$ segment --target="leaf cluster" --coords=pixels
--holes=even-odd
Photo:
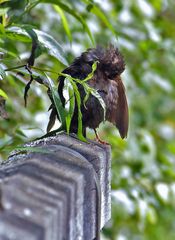
[[[73,8],[75,4],[68,4],[58,1],[53,0],[51,1],[41,0],[43,1],[17,1],[13,2],[9,1],[1,1],[2,10],[1,13],[0,36],[2,40],[1,47],[2,59],[0,67],[0,74],[1,80],[5,80],[11,77],[14,78],[14,74],[18,81],[26,82],[26,76],[30,80],[26,83],[24,95],[25,105],[26,107],[27,103],[28,92],[34,80],[39,83],[44,85],[50,90],[57,111],[60,118],[61,124],[60,128],[66,130],[69,134],[70,125],[74,110],[75,101],[77,102],[78,110],[78,137],[82,140],[86,141],[82,133],[82,129],[81,98],[78,90],[77,83],[82,85],[86,93],[85,99],[83,101],[84,106],[90,95],[94,95],[100,102],[104,110],[104,117],[105,115],[105,106],[103,101],[98,92],[88,86],[87,81],[92,77],[97,65],[95,62],[92,68],[92,73],[86,77],[82,82],[78,79],[74,79],[70,76],[66,75],[66,86],[68,97],[68,109],[64,109],[59,98],[52,76],[47,75],[45,71],[47,67],[41,68],[34,67],[36,60],[41,58],[44,54],[48,57],[53,57],[62,65],[67,66],[68,64],[63,51],[63,47],[51,35],[41,30],[36,26],[30,24],[30,16],[32,9],[41,4],[48,4],[52,7],[52,11],[59,14],[66,34],[70,42],[72,41],[72,37],[67,18],[65,12],[77,20],[82,26],[89,37],[92,44],[94,44],[93,36],[86,22],[81,15],[76,13]],[[28,58],[23,60],[20,55],[24,53],[18,50],[23,47],[25,48],[30,45],[31,50]],[[109,24],[108,20],[99,8],[98,13],[106,24]],[[8,91],[5,92],[1,87],[0,92],[2,98],[7,98]],[[49,73],[61,75],[59,71],[53,72],[52,70],[48,70]],[[17,65],[18,61],[21,64],[12,67],[11,64],[13,60]],[[88,1],[83,1],[86,7],[89,3]],[[4,103],[3,109],[5,109],[5,101]],[[6,47],[8,43],[10,47]],[[95,3],[90,5],[95,6]]]

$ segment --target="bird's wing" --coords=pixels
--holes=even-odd
[[[88,74],[92,71],[91,65],[87,63],[82,61],[81,58],[77,58],[74,62],[74,63],[70,65],[70,66],[63,70],[63,73],[68,74],[75,78],[82,79],[86,78]],[[56,109],[54,105],[54,103],[51,97],[50,97],[52,104],[49,110],[51,110],[51,112],[48,125],[47,128],[47,132],[49,132],[55,123],[56,119],[56,116],[59,118],[57,115],[57,113]],[[57,79],[59,80],[58,89],[58,93],[63,106],[64,108],[65,103],[65,99],[63,95],[64,82],[65,78],[64,76],[61,76]]]
[[[52,108],[51,113],[49,118],[49,122],[47,126],[47,133],[50,132],[50,131],[54,125],[56,120],[56,117],[57,113],[55,108]]]
[[[126,97],[125,93],[125,89],[121,79],[119,77],[117,81],[118,85],[118,99],[117,103],[116,118],[116,126],[119,130],[119,132],[122,138],[123,138],[127,137],[128,127],[129,117],[128,110],[128,106]]]

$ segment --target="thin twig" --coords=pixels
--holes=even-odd
[[[30,76],[30,80],[25,87],[24,94],[25,108],[27,105],[27,99],[28,95],[27,94],[30,88],[30,86],[33,80],[33,77],[32,72],[29,65],[27,65],[29,64],[25,65],[26,70],[29,72]]]
[[[22,65],[17,66],[10,68],[4,69],[4,71],[9,71],[21,68],[26,66],[26,64],[24,64]]]
[[[37,67],[31,66],[30,66],[32,69],[37,70],[44,72],[48,72],[53,73],[59,75],[60,75],[60,73],[47,69],[42,69]]]

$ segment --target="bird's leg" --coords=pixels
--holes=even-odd
[[[108,145],[110,144],[106,142],[101,140],[100,137],[99,137],[96,129],[93,129],[95,133],[96,137],[96,139],[99,143],[107,145]]]

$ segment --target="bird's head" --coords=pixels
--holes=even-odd
[[[99,60],[99,66],[101,70],[102,71],[103,71],[108,78],[109,79],[113,79],[117,76],[118,76],[124,71],[125,67],[125,63],[123,57],[119,51],[117,47],[116,49],[113,45],[110,45],[103,53],[103,54]]]
[[[97,48],[91,48],[86,51],[87,52],[82,53],[82,55],[76,59],[75,64],[77,60],[78,61],[79,61],[90,64],[92,67],[92,65],[96,60],[98,63],[98,69],[105,74],[106,77],[111,80],[118,76],[124,71],[125,67],[125,63],[123,57],[117,48],[112,45],[111,45],[106,49],[105,49],[100,46],[95,47]]]

